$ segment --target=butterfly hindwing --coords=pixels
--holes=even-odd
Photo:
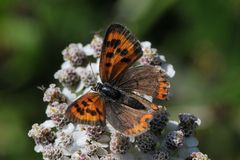
[[[102,51],[100,61],[100,75],[102,82],[114,81],[115,80],[121,76],[132,64],[142,56],[142,51],[140,43],[130,32],[127,28],[119,24],[111,24],[106,33],[102,48]]]
[[[140,96],[134,93],[129,93],[131,92],[127,93],[128,92],[124,93],[129,97],[133,98],[137,100],[139,102],[147,109],[158,110],[159,109],[157,105]]]
[[[158,99],[163,100],[167,99],[168,91],[168,90],[170,86],[169,82],[168,82],[165,74],[160,68],[153,66],[149,65],[145,65],[143,66],[139,66],[128,69],[120,79],[116,82],[116,86],[117,86],[122,90],[126,92],[133,92],[133,91],[147,95]]]
[[[71,104],[69,106],[66,112],[66,115],[71,121],[76,122],[83,124],[96,125],[104,125],[105,123],[105,108],[103,99],[102,99],[98,93],[93,92],[89,92],[84,95],[76,100]]]
[[[106,104],[106,116],[109,123],[116,129],[122,133],[127,136],[135,136],[140,134],[148,130],[149,128],[149,122],[153,117],[153,113],[150,113],[144,110],[140,110],[131,108],[129,106],[110,101],[107,101]]]

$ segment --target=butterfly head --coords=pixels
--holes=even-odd
[[[98,82],[98,83],[95,84],[91,89],[91,90],[99,92],[98,91],[104,86],[102,84]]]

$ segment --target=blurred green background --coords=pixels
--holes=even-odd
[[[0,159],[7,160],[24,159],[41,159],[41,155],[34,152],[34,141],[26,136],[28,132],[34,122],[42,123],[46,118],[45,113],[46,104],[42,102],[42,92],[35,87],[42,85],[46,86],[55,81],[53,75],[59,68],[63,61],[61,51],[71,42],[89,43],[95,31],[101,31],[102,35],[109,24],[113,22],[119,22],[129,27],[141,41],[148,40],[152,42],[153,47],[166,56],[168,62],[174,65],[177,74],[171,82],[173,97],[167,104],[172,119],[177,120],[178,113],[187,112],[193,113],[202,119],[202,125],[197,131],[201,151],[207,154],[214,160],[240,159],[240,64],[240,0],[234,0],[197,0],[193,1],[181,0],[108,0],[104,1],[94,0],[30,0],[0,0],[0,7]]]

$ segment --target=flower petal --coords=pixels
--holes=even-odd
[[[52,128],[56,126],[54,122],[55,121],[49,120],[47,120],[41,124],[42,127],[47,128]]]

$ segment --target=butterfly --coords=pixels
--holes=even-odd
[[[91,91],[78,98],[67,107],[66,115],[71,121],[94,126],[98,125],[102,126],[106,125],[106,120],[118,131],[127,136],[133,136],[141,134],[149,129],[149,121],[154,117],[154,111],[158,110],[158,106],[139,95],[147,95],[164,101],[167,98],[169,83],[166,78],[166,75],[157,67],[149,65],[137,66],[131,67],[143,54],[140,42],[135,37],[127,28],[119,24],[111,24],[107,30],[103,43],[100,58],[100,64],[99,69],[101,81],[94,86]]]

